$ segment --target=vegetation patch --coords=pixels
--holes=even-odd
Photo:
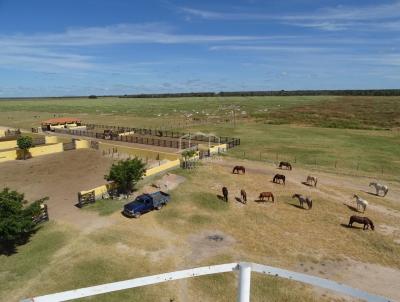
[[[107,216],[119,211],[122,211],[123,206],[127,201],[126,199],[122,200],[112,199],[99,199],[101,200],[96,200],[96,202],[92,204],[88,204],[88,205],[82,208],[83,209],[85,210],[97,212],[100,216]]]

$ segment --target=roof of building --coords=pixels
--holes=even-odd
[[[59,124],[72,123],[81,122],[81,120],[77,118],[61,117],[63,118],[53,118],[48,120],[42,121],[41,125],[50,125]]]

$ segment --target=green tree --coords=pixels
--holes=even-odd
[[[18,138],[17,141],[18,148],[22,150],[23,154],[23,158],[25,161],[26,157],[26,156],[29,150],[33,145],[33,141],[31,137],[27,136],[22,136]]]
[[[196,155],[196,151],[191,149],[189,150],[185,150],[187,151],[182,152],[182,156],[183,156],[185,160],[187,160],[195,156]]]
[[[142,162],[140,158],[134,157],[136,158],[130,159],[122,160],[117,163],[112,165],[109,174],[104,176],[107,181],[114,181],[118,186],[120,192],[126,194],[130,194],[133,190],[134,186],[136,185],[138,181],[142,179],[146,171],[145,167],[145,163]]]
[[[39,214],[41,210],[40,205],[47,197],[33,202],[27,206],[23,205],[28,203],[24,198],[24,194],[21,194],[15,191],[10,191],[7,187],[0,192],[0,251],[9,251],[14,249],[16,244],[22,243],[22,241],[35,229],[35,224],[31,218]]]

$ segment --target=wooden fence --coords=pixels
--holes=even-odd
[[[186,149],[198,144],[198,142],[216,143],[221,144],[226,144],[228,149],[240,145],[240,139],[228,137],[206,137],[202,135],[195,135],[197,134],[190,135],[190,140],[188,137],[180,139],[187,134],[187,133],[172,131],[168,131],[152,129],[138,128],[133,128],[113,126],[101,125],[87,124],[87,129],[106,129],[115,131],[117,133],[132,132],[136,135],[123,135],[125,136],[113,135],[109,136],[109,140],[148,145],[152,145],[162,147],[181,149]],[[79,136],[91,137],[99,139],[105,139],[104,133],[100,133],[95,131],[63,129],[55,129],[55,133],[61,133]]]

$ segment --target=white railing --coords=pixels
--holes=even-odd
[[[382,296],[372,294],[329,280],[313,276],[255,263],[241,262],[239,263],[232,263],[209,266],[190,269],[150,276],[100,285],[36,297],[20,301],[23,302],[52,302],[65,301],[107,293],[122,290],[170,281],[206,275],[230,272],[239,271],[239,278],[237,302],[250,302],[250,290],[251,272],[255,272],[297,281],[331,290],[360,299],[373,302],[390,302],[391,300]]]

